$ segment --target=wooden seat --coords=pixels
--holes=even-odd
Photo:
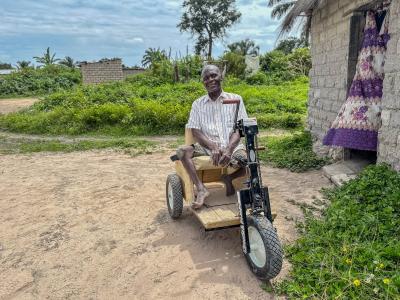
[[[221,182],[221,175],[226,174],[230,174],[236,171],[236,169],[230,167],[226,167],[214,166],[211,161],[209,156],[202,156],[193,158],[193,161],[198,175],[201,181],[204,183]],[[175,168],[177,173],[182,181],[184,191],[184,198],[188,203],[194,201],[194,190],[193,183],[190,178],[188,174],[184,168],[181,162],[179,160],[175,162]],[[185,130],[185,145],[192,145],[196,142],[192,134],[191,129],[187,128]],[[239,180],[234,181],[235,188],[240,187],[235,183],[244,181],[246,177]]]

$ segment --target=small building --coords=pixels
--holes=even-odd
[[[0,77],[2,77],[10,74],[14,72],[16,70],[12,69],[0,69]]]
[[[307,123],[314,140],[314,152],[345,160],[354,155],[374,155],[378,163],[385,162],[393,166],[395,170],[400,170],[400,0],[385,1],[357,0],[299,0],[286,17],[283,24],[283,29],[292,27],[299,18],[308,17],[311,22],[311,29],[310,33],[311,43],[312,68],[310,72],[310,86],[308,104],[308,114]],[[355,75],[359,53],[364,34],[363,30],[366,23],[366,12],[383,4],[387,5],[388,32],[390,39],[387,44],[385,61],[383,69],[384,75],[379,115],[381,124],[377,136],[377,146],[376,151],[367,151],[363,154],[362,151],[344,147],[323,146],[323,140],[346,100]]]

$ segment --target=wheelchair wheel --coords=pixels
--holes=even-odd
[[[282,268],[283,254],[282,248],[275,229],[267,218],[263,216],[248,216],[247,220],[248,222],[248,228],[250,248],[250,253],[245,255],[247,261],[253,273],[261,280],[269,280],[277,276]]]
[[[183,207],[183,189],[181,181],[179,176],[175,173],[168,175],[166,183],[166,200],[169,213],[171,217],[171,218],[176,219],[180,217],[182,213]]]

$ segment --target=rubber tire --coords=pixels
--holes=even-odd
[[[173,173],[168,175],[166,183],[166,201],[169,213],[172,219],[176,219],[180,217],[182,213],[183,207],[183,189],[182,184],[180,178],[176,173]],[[168,191],[169,185],[170,183],[172,188],[173,202],[173,207],[170,207],[169,195]]]
[[[267,218],[262,216],[256,217],[249,215],[247,219],[249,229],[252,226],[257,230],[261,237],[266,251],[266,261],[265,265],[261,268],[254,264],[249,254],[245,254],[246,259],[249,266],[253,273],[261,280],[269,280],[277,276],[280,272],[282,267],[283,257],[283,252],[282,247],[275,229]]]

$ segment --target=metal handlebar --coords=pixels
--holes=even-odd
[[[226,104],[240,104],[240,100],[238,99],[226,99],[221,103]]]
[[[239,113],[240,100],[238,99],[226,99],[221,103],[226,104],[234,104],[236,105],[234,121],[233,131],[234,131],[235,133],[236,129],[238,129],[237,125],[238,111]]]

